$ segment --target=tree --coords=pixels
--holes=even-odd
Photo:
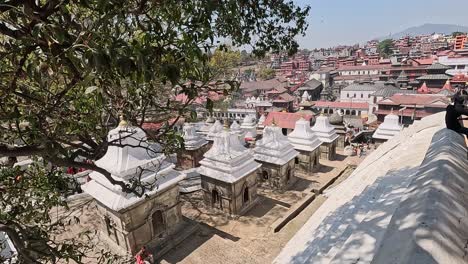
[[[163,153],[171,153],[181,145],[181,138],[170,129],[180,117],[191,114],[190,106],[196,97],[213,90],[234,91],[238,85],[234,80],[220,78],[210,65],[209,51],[217,45],[219,39],[229,39],[234,46],[250,45],[254,55],[261,56],[270,51],[288,50],[292,54],[299,47],[294,37],[306,32],[309,7],[301,8],[288,1],[240,1],[234,0],[214,1],[208,0],[196,1],[98,0],[63,1],[55,0],[33,1],[5,0],[0,5],[0,158],[28,156],[35,160],[34,169],[19,177],[21,173],[10,167],[0,169],[0,231],[7,233],[18,250],[21,263],[49,263],[61,259],[81,262],[84,246],[74,241],[56,241],[52,235],[63,222],[53,222],[45,215],[54,207],[67,205],[63,197],[69,192],[62,167],[76,167],[97,171],[124,191],[142,195],[146,189],[155,188],[155,184],[146,185],[135,180],[125,182],[114,179],[109,172],[92,163],[79,161],[78,157],[90,160],[98,160],[110,145],[120,146],[118,142],[105,140],[109,129],[116,125],[119,115],[125,116],[129,123],[141,127],[144,122],[159,122],[167,125],[149,136],[151,140],[161,143]],[[172,99],[179,93],[187,94],[187,100],[180,102]],[[19,201],[10,198],[18,195]],[[39,200],[43,205],[37,207]]]
[[[274,78],[276,75],[276,73],[274,69],[266,67],[263,67],[259,69],[258,77],[264,80],[268,80]]]
[[[378,43],[378,51],[381,57],[387,58],[391,55],[393,54],[393,47],[394,47],[392,39],[386,39]]]
[[[464,35],[467,33],[457,31],[452,33],[452,37],[456,37],[460,35]]]
[[[225,76],[231,74],[236,71],[235,67],[239,65],[241,61],[241,56],[240,52],[232,50],[230,47],[220,46],[214,53],[210,59],[210,66],[212,67],[212,71],[217,73],[219,77],[220,76],[227,77]]]

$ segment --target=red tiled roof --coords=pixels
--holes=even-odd
[[[270,112],[267,117],[264,123],[265,126],[268,126],[272,124],[274,118],[275,123],[278,127],[292,129],[294,129],[296,123],[300,118],[304,118],[305,120],[310,121],[313,117],[313,115],[303,114],[298,113],[276,112]]]
[[[406,109],[402,111],[398,111],[398,109],[395,109],[393,112],[396,115],[400,116],[402,115],[406,117],[411,117],[414,115],[415,118],[422,118],[434,114],[432,113],[428,113],[428,112],[424,110]],[[392,111],[390,110],[382,110],[380,109],[374,112],[377,115],[387,115],[391,113]]]
[[[424,106],[429,105],[438,100],[442,100],[443,102],[447,104],[449,103],[447,98],[443,95],[421,94],[396,94],[388,98],[382,100],[378,102],[378,105],[410,105],[408,106],[415,105],[420,105]],[[392,101],[392,103],[390,102],[383,102],[388,100]],[[439,106],[442,107],[446,107],[444,106]]]
[[[158,130],[164,126],[165,124],[165,122],[153,123],[155,122],[146,122],[142,124],[142,128],[145,130]],[[180,124],[186,121],[185,120],[185,119],[181,117],[179,119],[175,118],[170,119],[167,123],[170,125],[174,124],[174,122]]]
[[[424,59],[415,59],[415,62],[416,60],[419,64],[424,65],[432,65],[434,61],[434,58],[426,58]]]
[[[325,108],[331,108],[350,109],[368,109],[369,105],[368,103],[364,102],[340,102],[320,101],[316,101],[312,103],[314,103],[314,107]]]
[[[454,76],[451,80],[452,83],[464,83],[468,82],[468,76],[467,76],[463,74],[458,74]]]

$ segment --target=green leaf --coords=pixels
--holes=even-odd
[[[85,92],[85,94],[89,94],[93,92],[99,88],[96,86],[91,86],[87,88]]]

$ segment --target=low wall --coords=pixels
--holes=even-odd
[[[450,130],[442,129],[435,134],[424,160],[420,167],[416,176],[408,188],[407,198],[399,205],[392,218],[372,263],[399,263],[403,264],[422,263],[426,264],[435,263],[468,263],[468,168],[467,151],[464,138],[460,135]]]

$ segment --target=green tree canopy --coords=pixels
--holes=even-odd
[[[110,173],[92,163],[78,161],[77,156],[92,160],[99,159],[111,144],[119,146],[119,142],[107,142],[106,136],[110,128],[116,125],[119,114],[124,115],[132,125],[140,126],[147,121],[167,124],[152,134],[150,139],[161,143],[163,153],[170,153],[180,146],[182,140],[170,129],[178,118],[191,113],[190,106],[198,96],[213,90],[234,91],[238,84],[231,80],[221,79],[210,64],[209,51],[218,45],[218,39],[229,39],[235,47],[249,45],[255,55],[261,56],[270,51],[288,50],[291,54],[297,50],[296,36],[304,33],[307,27],[305,20],[310,9],[297,7],[292,1],[278,0],[270,1],[204,0],[200,1],[94,0],[61,1],[57,0],[31,1],[4,0],[0,4],[0,158],[28,156],[42,163],[23,181],[33,181],[19,186],[15,182],[18,172],[11,168],[1,168],[0,173],[0,231],[8,233],[19,252],[19,259],[24,262],[46,263],[69,258],[81,263],[81,245],[72,241],[55,241],[50,233],[53,224],[43,213],[58,205],[67,206],[55,197],[63,197],[67,192],[61,167],[79,167],[100,172],[113,184],[118,186],[124,191],[142,195],[145,189],[156,187],[144,185],[138,181],[124,182],[112,178]],[[10,198],[19,192],[31,190],[32,195],[22,194],[20,207]],[[179,93],[187,94],[187,100],[180,102],[173,99]],[[35,200],[45,202],[41,209],[34,206]],[[46,200],[45,193],[52,198]]]
[[[394,46],[393,44],[393,40],[391,39],[386,39],[378,43],[378,51],[381,57],[387,58],[391,55],[393,54],[393,50],[392,50]]]
[[[276,75],[276,73],[274,69],[266,67],[261,67],[263,68],[260,68],[257,76],[262,79],[264,80],[268,80],[274,78]]]

